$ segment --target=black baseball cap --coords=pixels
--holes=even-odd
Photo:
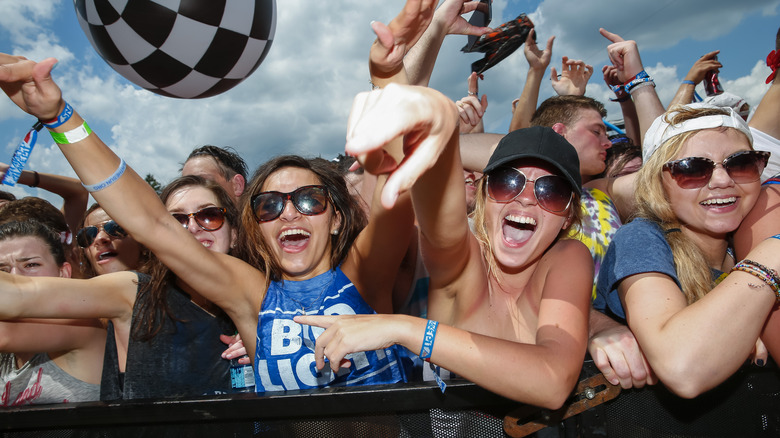
[[[483,171],[484,175],[499,167],[519,159],[528,158],[540,159],[548,163],[558,170],[570,183],[575,191],[580,195],[582,183],[581,179],[577,152],[573,146],[562,136],[549,127],[536,126],[512,131],[501,139]]]

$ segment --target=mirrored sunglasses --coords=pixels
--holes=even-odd
[[[759,180],[762,173],[767,164],[770,153],[765,151],[740,151],[726,157],[720,164],[708,158],[702,157],[689,157],[665,163],[663,168],[669,171],[671,176],[682,189],[690,189],[701,188],[708,184],[716,167],[720,165],[724,168],[731,179],[738,184],[751,183]]]
[[[256,219],[261,222],[271,221],[277,219],[282,213],[288,200],[292,202],[297,211],[304,215],[310,216],[321,214],[326,211],[329,197],[327,187],[319,185],[301,186],[293,192],[285,193],[273,191],[262,192],[251,197],[251,203]]]
[[[209,231],[217,231],[224,225],[225,219],[226,209],[221,207],[211,206],[213,207],[207,207],[193,213],[173,213],[172,215],[184,228],[188,228],[190,220],[193,217],[197,225],[204,230]]]
[[[76,238],[77,243],[80,247],[85,248],[89,247],[93,243],[101,229],[111,238],[122,238],[127,236],[127,232],[113,220],[94,226],[85,227],[78,231]]]
[[[545,210],[554,213],[564,212],[570,204],[573,194],[573,189],[566,179],[557,175],[545,175],[533,180],[529,179],[523,172],[518,169],[510,167],[501,167],[487,174],[487,191],[490,198],[498,202],[510,202],[523,192],[528,181],[534,184],[534,195],[539,206]]]

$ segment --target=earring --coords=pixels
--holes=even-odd
[[[337,229],[335,229],[331,231],[331,233],[334,237],[335,236],[339,234],[339,230]]]

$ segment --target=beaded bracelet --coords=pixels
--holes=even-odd
[[[778,276],[776,271],[751,260],[745,259],[735,265],[732,269],[732,271],[740,271],[748,273],[758,278],[771,288],[778,301],[780,301],[780,279]]]

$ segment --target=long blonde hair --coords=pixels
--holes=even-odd
[[[667,193],[663,186],[663,166],[676,158],[686,143],[701,130],[684,132],[666,141],[645,161],[642,167],[637,173],[635,187],[641,187],[641,190],[635,190],[636,216],[649,220],[659,225],[664,231],[666,239],[672,250],[675,267],[682,291],[686,297],[688,304],[695,302],[711,290],[714,286],[710,268],[702,252],[691,239],[681,232],[681,224],[674,212]],[[675,125],[700,117],[712,115],[729,115],[727,111],[717,108],[690,108],[682,106],[675,106],[662,116],[666,122]],[[734,128],[721,128],[728,129],[741,132]]]

